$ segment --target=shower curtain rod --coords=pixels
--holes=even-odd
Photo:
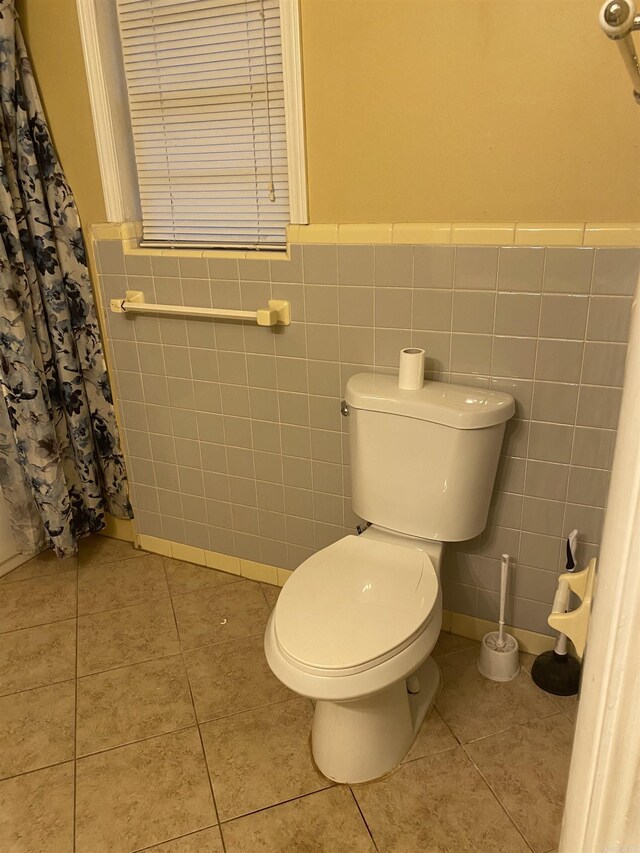
[[[633,95],[636,101],[640,106],[640,65],[631,33],[640,30],[640,15],[636,14],[634,0],[610,0],[601,7],[599,17],[600,26],[608,37],[616,42],[626,68],[632,81],[633,89]]]

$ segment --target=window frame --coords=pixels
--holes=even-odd
[[[126,85],[121,49],[115,0],[76,0],[78,16],[107,221],[117,223],[141,220],[140,200]],[[308,224],[307,180],[300,19],[300,0],[280,0],[281,28],[290,211],[289,222],[295,225]],[[177,244],[176,248],[187,251],[189,246]]]

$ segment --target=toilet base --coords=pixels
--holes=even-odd
[[[347,702],[317,701],[312,726],[312,750],[314,759],[320,771],[332,781],[351,784],[368,781],[384,775],[400,763],[410,749],[424,719],[438,695],[441,684],[440,670],[432,657],[428,657],[410,677],[412,681],[417,678],[420,686],[419,693],[409,693],[404,679],[373,695]]]

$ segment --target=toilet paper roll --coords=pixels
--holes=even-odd
[[[406,348],[401,350],[400,354],[399,371],[399,387],[404,390],[417,390],[423,387],[424,379],[425,350],[417,348]]]

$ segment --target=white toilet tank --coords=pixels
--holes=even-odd
[[[514,401],[510,394],[429,380],[420,390],[408,391],[399,389],[397,375],[362,373],[349,378],[346,389],[346,401],[349,406],[352,494],[353,509],[358,515],[376,525],[411,536],[445,542],[462,541],[478,535],[485,528],[506,421],[514,414]]]

